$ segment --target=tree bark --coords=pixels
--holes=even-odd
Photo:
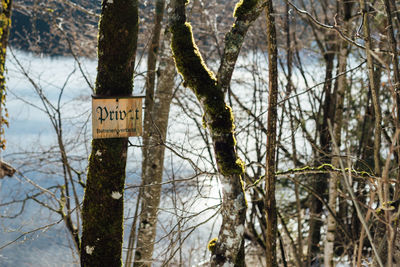
[[[324,56],[326,64],[324,89],[325,97],[323,107],[323,119],[322,124],[319,125],[318,130],[320,142],[320,150],[316,153],[318,157],[315,161],[317,166],[325,163],[329,163],[330,143],[330,137],[328,129],[328,120],[331,119],[331,114],[332,92],[331,94],[332,83],[331,79],[334,65],[333,66],[335,54],[333,51],[326,51]],[[312,260],[319,261],[320,248],[319,243],[321,239],[321,227],[323,226],[323,222],[321,219],[323,204],[316,196],[311,195],[310,202],[310,223],[308,242],[308,265],[311,265]],[[313,190],[319,194],[321,198],[326,199],[327,181],[327,174],[316,174],[312,185]]]
[[[151,41],[148,51],[147,67],[145,109],[143,136],[143,140],[142,179],[142,187],[139,193],[141,196],[141,209],[140,218],[134,262],[133,266],[151,266],[154,245],[154,241],[156,234],[157,214],[161,193],[161,186],[163,167],[164,149],[161,145],[165,140],[165,136],[168,119],[171,92],[167,90],[172,90],[174,78],[173,67],[165,70],[172,77],[168,80],[168,84],[163,84],[168,94],[157,101],[163,101],[167,106],[167,112],[163,114],[159,114],[154,108],[154,91],[155,87],[157,59],[160,43],[160,39],[165,1],[163,0],[157,0],[156,3],[154,25]],[[157,141],[153,140],[157,137],[157,129],[164,133]],[[136,225],[131,226],[136,228]]]
[[[147,162],[147,158],[149,143],[150,130],[152,123],[153,118],[152,117],[154,98],[155,81],[156,73],[157,56],[159,48],[160,36],[164,11],[164,0],[157,0],[156,3],[155,15],[154,26],[152,36],[147,55],[147,66],[146,87],[146,91],[145,104],[146,110],[144,116],[143,137],[143,153],[142,170],[145,169]],[[144,176],[143,171],[142,172],[142,181]]]
[[[392,9],[397,11],[396,4],[392,7],[389,0],[384,0],[385,11],[387,18],[387,27],[386,27],[389,44],[392,55],[393,78],[394,82],[393,84],[395,95],[396,109],[397,109],[395,125],[398,132],[400,128],[400,76],[398,55],[397,46],[397,42],[395,36],[395,32],[394,27]],[[394,238],[387,238],[388,246],[391,251],[389,251],[388,261],[395,259],[400,260],[400,251],[395,248],[399,248],[400,246],[398,235],[399,235],[399,228],[398,223],[392,223],[398,219],[393,219],[392,211],[385,211],[385,215],[389,224],[385,227],[387,228],[387,232],[392,234]],[[393,199],[397,200],[400,193],[400,187],[399,183],[396,183],[395,191]],[[400,167],[400,150],[398,147],[396,150],[397,165]],[[400,182],[400,171],[398,171],[397,177],[397,181]],[[389,184],[385,183],[386,188],[385,189],[386,193],[389,189]],[[396,140],[398,145],[400,142],[400,140]]]
[[[5,72],[6,49],[8,44],[8,40],[11,24],[12,4],[12,0],[2,0],[0,10],[0,46],[1,44],[0,51],[0,149],[5,149],[4,129],[4,125],[8,125],[8,122],[6,118],[7,114],[5,110],[5,97],[6,93],[4,72]]]
[[[387,34],[389,42],[389,46],[392,53],[393,79],[394,77],[394,89],[396,94],[396,98],[397,120],[396,127],[399,128],[400,126],[400,77],[399,64],[397,47],[397,43],[394,32],[394,26],[393,21],[392,8],[389,0],[384,0],[385,11],[387,18]]]
[[[125,177],[125,171],[127,155],[127,138],[112,138],[110,139],[93,139],[92,144],[92,150],[89,160],[86,189],[83,204],[83,223],[81,253],[81,266],[122,266],[122,258],[121,260],[123,237],[123,200]],[[131,95],[133,88],[133,78],[138,29],[138,4],[136,0],[117,0],[109,1],[103,0],[102,5],[102,10],[99,28],[98,51],[98,70],[95,93],[100,96],[112,96]]]
[[[338,190],[337,186],[339,181],[340,175],[337,173],[330,173],[328,189],[328,205],[334,214],[328,213],[327,218],[327,229],[324,250],[324,265],[328,267],[334,267],[335,265],[333,260],[334,254],[334,245],[337,234],[336,211],[337,207]],[[340,149],[344,106],[344,100],[347,84],[347,76],[344,74],[337,78],[336,83],[336,91],[334,105],[335,105],[333,127],[334,138]],[[347,59],[349,50],[347,42],[338,38],[339,45],[338,62],[337,74],[345,73],[347,66]],[[344,31],[348,27],[347,23],[351,15],[352,4],[348,2],[344,2],[339,8],[343,15]],[[339,155],[335,155],[332,159],[332,165],[337,168],[340,168]]]
[[[173,59],[168,46],[170,42],[169,33],[165,37],[165,53],[160,60],[160,65],[159,69],[160,75],[155,98],[155,102],[152,114],[152,124],[149,130],[149,144],[147,157],[148,157],[146,166],[142,169],[143,173],[143,189],[141,208],[140,222],[136,248],[134,266],[151,266],[153,252],[156,233],[157,215],[161,197],[161,187],[165,147],[166,136],[167,132],[169,111],[173,93],[175,73],[175,67]]]
[[[375,81],[374,60],[371,52],[372,47],[370,30],[368,14],[368,9],[366,4],[364,0],[360,0],[360,6],[363,18],[363,25],[365,44],[365,49],[367,58],[367,62],[369,83],[371,89],[372,99],[375,115],[375,121],[374,144],[374,170],[375,174],[379,176],[381,174],[380,161],[381,133],[382,129],[381,125],[382,121],[381,108],[380,109],[379,98],[378,85]]]
[[[266,267],[273,267],[277,266],[276,251],[277,227],[277,213],[275,195],[275,167],[276,141],[277,109],[278,85],[277,50],[276,30],[272,0],[268,0],[266,8],[267,35],[268,47],[268,59],[269,79],[268,77],[269,93],[267,127],[266,159],[265,192],[265,212],[267,225],[265,241],[266,239]]]
[[[360,7],[363,20],[363,31],[365,43],[365,51],[367,59],[368,76],[369,80],[369,85],[371,89],[371,93],[374,112],[375,119],[374,138],[374,145],[373,149],[374,155],[374,169],[375,175],[379,177],[381,174],[380,151],[381,145],[382,119],[380,103],[379,98],[379,86],[376,79],[376,72],[374,68],[374,62],[373,57],[371,52],[372,46],[371,35],[370,30],[368,8],[364,0],[360,0]],[[375,255],[374,262],[375,265],[379,264],[381,266],[386,265],[387,257],[381,252],[385,250],[379,249],[378,255]],[[378,223],[374,239],[378,247],[380,242],[379,240],[383,238],[382,229],[386,228],[384,224]],[[382,193],[382,185],[379,181],[377,184],[378,190],[377,189],[380,203],[385,203]]]
[[[245,266],[243,237],[246,212],[246,203],[242,178],[244,171],[244,164],[237,155],[236,148],[236,142],[234,134],[234,120],[231,108],[225,102],[225,93],[229,87],[232,73],[247,31],[252,22],[257,18],[262,9],[259,4],[260,1],[247,0],[241,1],[237,4],[234,14],[236,20],[230,31],[225,35],[225,48],[218,74],[218,80],[205,64],[197,47],[194,42],[190,24],[186,23],[185,6],[186,0],[172,0],[171,11],[169,15],[172,38],[171,45],[177,69],[184,79],[184,85],[193,91],[200,103],[204,112],[204,120],[212,139],[217,166],[219,171],[223,197],[221,210],[222,218],[222,223],[219,233],[218,239],[212,252],[211,266]]]
[[[336,233],[336,218],[335,218],[338,194],[337,190],[337,186],[339,181],[339,173],[330,173],[329,178],[328,190],[329,194],[328,201],[328,205],[335,214],[328,213],[327,218],[327,228],[326,239],[324,249],[324,262],[325,266],[335,266],[333,261],[334,251],[334,244]],[[333,127],[334,137],[336,141],[340,147],[341,132],[343,116],[343,112],[344,96],[346,84],[346,75],[339,76],[337,95],[336,100],[336,108],[334,116],[334,125]],[[339,53],[339,65],[338,72],[341,73],[346,70],[347,62],[347,44],[345,41],[341,41],[341,47]],[[339,163],[339,156],[337,155],[332,158],[332,165],[335,167],[340,168]]]

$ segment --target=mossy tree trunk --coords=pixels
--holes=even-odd
[[[191,26],[186,20],[185,9],[186,0],[172,0],[169,18],[170,28],[172,35],[171,45],[177,69],[183,77],[185,85],[193,91],[201,105],[204,112],[204,121],[212,139],[217,166],[219,171],[223,197],[222,202],[222,224],[219,232],[218,239],[212,249],[211,266],[245,266],[243,237],[246,212],[246,203],[242,178],[244,171],[244,164],[237,155],[236,148],[236,142],[234,134],[234,120],[231,108],[225,102],[225,93],[229,87],[234,67],[248,29],[253,21],[258,17],[263,8],[258,0],[243,0],[238,3],[234,11],[235,22],[230,30],[225,36],[225,47],[218,73],[216,78],[211,70],[206,66],[194,41]]]
[[[276,251],[277,225],[277,213],[275,195],[275,167],[276,163],[275,159],[276,153],[277,111],[278,81],[277,52],[278,54],[276,35],[276,30],[272,0],[268,0],[266,10],[267,33],[268,49],[268,65],[269,75],[268,79],[269,91],[267,127],[266,167],[265,184],[265,212],[267,225],[266,228],[266,267],[273,267],[277,266]]]
[[[5,97],[6,93],[5,86],[5,70],[6,50],[8,42],[9,32],[11,26],[12,0],[2,0],[0,10],[0,46],[1,44],[0,51],[0,149],[5,149],[5,140],[3,139],[4,133],[4,125],[7,125],[5,106]]]
[[[92,150],[89,160],[86,188],[83,205],[83,223],[81,253],[81,266],[122,266],[121,258],[123,237],[123,200],[125,177],[125,171],[127,155],[127,138],[113,138],[111,139],[93,139],[92,144]],[[100,96],[112,96],[131,95],[133,88],[133,78],[135,57],[137,44],[138,24],[138,4],[136,0],[103,0],[102,5],[102,10],[99,28],[98,49],[98,70],[95,93]]]

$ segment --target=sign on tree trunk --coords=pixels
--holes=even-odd
[[[142,97],[130,97],[108,98],[98,98],[93,95],[92,102],[92,130],[94,139],[107,138],[118,138],[134,136],[141,136],[142,132]]]

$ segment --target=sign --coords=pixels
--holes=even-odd
[[[107,138],[119,138],[133,136],[142,136],[142,97],[137,97],[131,96],[127,97],[105,98],[92,96],[92,130],[94,139]]]

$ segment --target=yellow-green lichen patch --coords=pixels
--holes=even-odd
[[[5,67],[6,48],[8,40],[8,34],[11,23],[11,8],[10,1],[3,0],[1,1],[0,24],[0,84],[0,116],[1,114],[0,123],[0,148],[5,149],[4,131],[3,126],[4,125],[8,126],[7,116],[7,112],[5,108],[5,97],[6,93],[4,72],[5,70],[4,65]]]
[[[211,252],[213,252],[215,249],[218,239],[217,237],[212,239],[208,242],[207,249]]]
[[[244,173],[244,163],[236,156],[234,148],[235,146],[235,139],[232,132],[222,141],[217,141],[214,143],[216,156],[216,160],[220,171],[222,175],[226,176],[235,175],[235,174],[240,175]]]
[[[203,114],[202,119],[202,126],[205,130],[207,127],[207,122],[205,118],[205,114]]]
[[[331,164],[325,163],[319,166],[306,166],[298,168],[290,169],[283,171],[278,171],[277,170],[276,175],[293,174],[299,173],[298,174],[309,172],[317,172],[321,173],[334,172],[342,173],[342,169],[338,168],[336,168]],[[349,172],[349,171],[353,174],[362,177],[373,177],[374,175],[375,174],[364,171],[360,171],[352,169],[346,168],[344,170],[345,172]]]

